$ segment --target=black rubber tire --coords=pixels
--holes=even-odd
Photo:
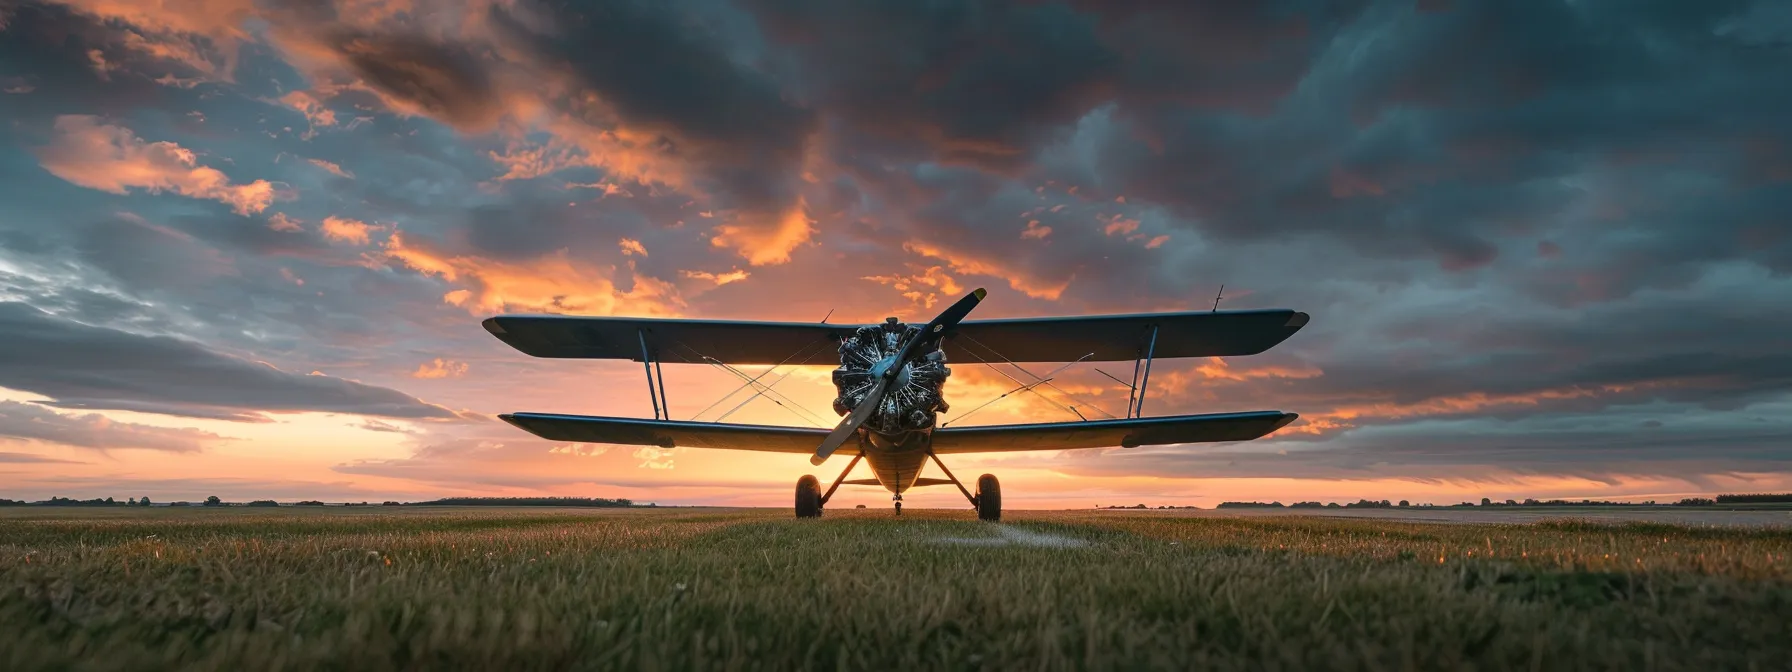
[[[795,500],[796,518],[821,518],[822,510],[821,492],[818,479],[812,475],[805,475],[799,479],[796,487]]]
[[[1001,514],[1001,495],[999,482],[995,476],[990,474],[984,474],[978,478],[976,495],[978,516],[980,520],[995,522],[1000,520]]]

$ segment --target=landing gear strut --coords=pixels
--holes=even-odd
[[[820,492],[818,479],[812,475],[805,475],[799,479],[796,490],[795,510],[797,518],[819,518],[826,503],[852,470],[862,458],[863,454],[856,454],[825,493]]]
[[[898,493],[893,495],[893,499],[895,511],[895,515],[900,516],[902,507],[902,495]]]

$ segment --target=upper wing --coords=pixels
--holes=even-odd
[[[516,413],[499,416],[502,420],[542,438],[557,441],[656,446],[663,448],[690,447],[810,454],[828,433],[829,429],[639,419],[536,413]],[[843,454],[854,454],[858,450],[852,444],[840,449]]]
[[[1254,440],[1297,420],[1297,414],[1274,411],[1248,412],[1052,423],[945,428],[934,430],[932,444],[936,454],[1072,449]]]
[[[1307,313],[1278,309],[974,320],[963,321],[943,345],[949,362],[1070,362],[1090,355],[1087,361],[1120,361],[1142,358],[1148,350],[1157,358],[1256,355],[1290,337],[1309,321]],[[488,318],[483,324],[488,331],[522,352],[538,357],[642,360],[644,346],[657,361],[702,363],[704,355],[729,364],[770,364],[811,362],[821,353],[820,363],[834,364],[828,353],[840,339],[849,336],[858,325],[717,320],[515,315]],[[790,358],[800,352],[809,358]]]
[[[731,364],[779,364],[805,348],[822,354],[821,363],[838,364],[831,353],[837,340],[851,335],[856,325],[718,320],[522,315],[506,315],[486,319],[483,324],[487,331],[523,353],[536,357],[557,358],[624,359],[641,362],[644,346],[658,362],[704,363],[704,355]]]

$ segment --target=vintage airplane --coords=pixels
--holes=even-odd
[[[504,421],[548,440],[662,447],[687,447],[809,454],[817,466],[839,449],[853,454],[850,464],[824,493],[814,475],[805,475],[796,484],[796,517],[817,518],[839,485],[875,485],[890,490],[899,516],[903,492],[915,486],[956,485],[984,520],[1000,520],[1000,484],[992,474],[979,477],[974,495],[938,459],[945,454],[1072,449],[1255,440],[1293,421],[1298,415],[1276,411],[1140,417],[1152,361],[1157,358],[1258,355],[1291,336],[1308,322],[1308,314],[1284,309],[1227,311],[1212,311],[963,321],[987,293],[977,288],[924,326],[904,325],[893,317],[878,325],[674,319],[509,315],[487,318],[482,325],[496,337],[527,355],[548,358],[624,359],[643,362],[655,415],[654,420],[520,412],[500,416]],[[1017,366],[1021,362],[1135,361],[1126,417],[1021,425],[936,427],[937,415],[948,410],[942,389],[950,372],[946,360],[992,363],[991,356],[1037,379],[1011,392],[1051,383]],[[831,376],[839,394],[832,406],[843,417],[833,429],[671,420],[665,407],[661,363],[703,363],[726,368],[762,394],[773,394],[769,386],[730,365],[783,365],[806,353],[820,355],[822,345],[833,345],[841,362]],[[861,459],[869,463],[875,479],[845,480]],[[928,459],[938,466],[943,479],[919,477]]]

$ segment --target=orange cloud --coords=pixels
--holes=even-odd
[[[796,205],[773,221],[752,221],[716,226],[716,234],[711,240],[712,244],[718,247],[732,248],[753,266],[785,264],[790,260],[790,253],[809,240],[814,232],[813,223],[806,215],[806,203],[799,198]]]
[[[901,292],[902,296],[926,308],[932,308],[937,302],[941,295],[955,297],[963,291],[962,287],[939,266],[931,266],[924,268],[911,263],[909,268],[917,273],[910,275],[865,276],[861,278],[889,286]]]
[[[1073,279],[1074,275],[1061,281],[1055,281],[1037,277],[1021,269],[1011,267],[1002,259],[977,253],[954,250],[919,241],[904,242],[904,249],[914,253],[944,261],[956,272],[962,274],[991,276],[1005,280],[1011,288],[1033,298],[1057,300]]]
[[[1112,236],[1118,234],[1124,235],[1133,233],[1139,228],[1140,222],[1136,219],[1126,219],[1122,215],[1116,214],[1106,220],[1108,223],[1104,226],[1103,231],[1106,235]]]
[[[1302,420],[1277,432],[1322,435],[1332,431],[1353,428],[1361,420],[1393,420],[1438,415],[1456,415],[1481,411],[1537,406],[1547,401],[1595,398],[1673,384],[1665,381],[1641,385],[1611,385],[1591,387],[1565,387],[1518,394],[1490,394],[1478,392],[1432,398],[1410,403],[1378,402],[1342,405],[1327,411],[1303,413]]]
[[[720,286],[747,279],[750,274],[746,271],[737,268],[720,274],[704,271],[693,271],[687,270],[681,271],[681,275],[688,278],[713,282],[716,286]]]
[[[418,369],[411,374],[413,378],[426,379],[437,379],[463,376],[469,369],[469,365],[463,362],[435,358],[431,361],[419,365]]]
[[[302,230],[301,222],[282,213],[276,212],[269,219],[269,228],[275,231],[286,232],[298,232]]]
[[[254,11],[252,0],[62,0],[64,4],[80,12],[105,19],[117,20],[148,32],[194,34],[229,40],[244,40],[249,36],[240,26]]]
[[[363,245],[369,244],[371,240],[370,233],[381,228],[356,220],[331,216],[324,219],[319,229],[321,234],[326,238],[333,241]]]
[[[426,275],[435,276],[461,287],[444,294],[444,300],[476,315],[514,311],[612,315],[675,316],[685,303],[671,283],[634,273],[632,288],[620,291],[610,276],[614,269],[594,267],[573,261],[564,250],[518,264],[473,256],[446,254],[394,232],[384,245],[384,258]]]
[[[1528,393],[1499,395],[1479,392],[1434,398],[1412,403],[1375,403],[1340,407],[1322,415],[1346,420],[1370,417],[1380,419],[1395,419],[1421,416],[1459,414],[1504,407],[1536,406],[1546,401],[1589,398],[1621,393],[1637,389],[1633,386],[1606,385],[1595,387],[1570,387],[1544,390]]]
[[[1323,371],[1315,367],[1297,368],[1274,366],[1260,366],[1235,369],[1225,360],[1219,357],[1208,357],[1195,367],[1194,374],[1210,380],[1226,380],[1238,382],[1272,378],[1295,379],[1305,379],[1316,378],[1323,375]],[[1175,372],[1170,375],[1172,384],[1194,381],[1184,381],[1182,372]]]
[[[505,173],[495,181],[522,180],[530,179],[587,163],[586,159],[576,147],[558,141],[539,146],[528,146],[513,144],[502,154],[495,151],[487,153],[489,157],[505,169]]]
[[[622,238],[618,243],[622,253],[626,256],[637,255],[644,257],[650,256],[642,243],[637,240],[629,238]]]
[[[565,114],[542,122],[540,126],[562,141],[573,144],[583,151],[583,165],[601,169],[610,179],[631,181],[644,186],[656,184],[683,191],[692,187],[686,168],[680,161],[667,155],[660,149],[664,144],[663,136],[657,133],[637,131],[620,126],[601,128],[588,122]],[[601,104],[592,97],[587,103],[601,116]]]
[[[1021,238],[1026,239],[1046,239],[1052,232],[1052,227],[1048,226],[1041,226],[1039,220],[1029,220],[1025,228],[1021,234]]]
[[[325,106],[323,102],[307,91],[292,91],[278,99],[283,103],[301,112],[309,123],[314,126],[331,126],[336,124],[337,120],[334,111]]]
[[[63,115],[56,118],[54,141],[37,152],[41,165],[55,176],[78,185],[117,194],[127,194],[132,187],[155,193],[167,191],[193,198],[213,200],[230,205],[237,214],[245,216],[265,210],[277,196],[274,187],[264,179],[247,184],[233,184],[223,172],[197,164],[195,153],[172,142],[146,142],[124,127],[100,123],[97,117],[89,115]]]
[[[355,177],[353,173],[344,169],[339,165],[332,162],[319,159],[306,159],[311,164],[340,177],[351,179]]]
[[[78,12],[124,25],[126,29],[119,37],[121,47],[159,59],[176,61],[218,79],[229,81],[237,60],[239,45],[250,38],[242,26],[255,12],[252,0],[62,0],[64,4]]]

